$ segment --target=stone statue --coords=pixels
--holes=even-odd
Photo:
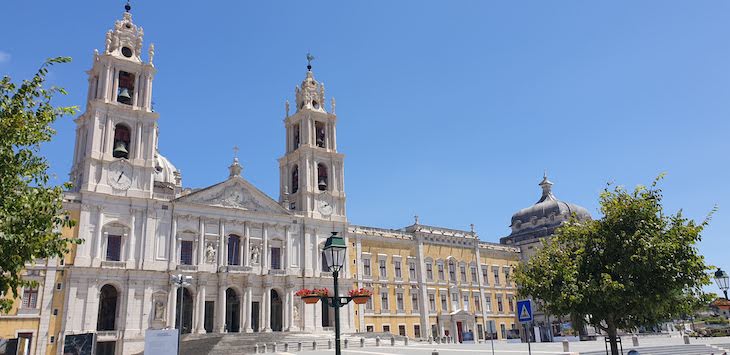
[[[332,114],[335,114],[336,112],[336,102],[334,97],[332,97],[331,100],[331,106]]]
[[[293,312],[293,318],[295,321],[299,321],[300,319],[299,309],[299,305],[294,305]]]
[[[109,31],[106,33],[105,46],[105,53],[108,54],[111,52],[112,37],[112,33],[113,32]]]
[[[163,301],[159,299],[155,301],[154,306],[154,319],[157,320],[164,320],[165,316],[165,306]]]
[[[148,54],[149,60],[149,64],[153,65],[153,61],[155,52],[154,50],[155,50],[154,44],[150,44]]]
[[[290,105],[288,100],[286,100],[285,105],[286,117],[289,117]]]
[[[251,254],[251,263],[255,265],[257,265],[259,262],[259,252],[260,254],[259,247],[255,245],[252,247]]]
[[[216,251],[213,245],[213,243],[208,243],[206,247],[206,262],[210,264],[211,264],[215,263],[216,255]]]

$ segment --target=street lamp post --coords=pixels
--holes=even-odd
[[[714,276],[716,282],[721,291],[723,291],[726,300],[728,300],[728,290],[730,287],[730,278],[726,272],[721,269],[718,269]]]
[[[320,299],[327,305],[334,308],[335,332],[335,355],[341,355],[340,334],[340,328],[339,309],[351,301],[353,297],[340,297],[338,286],[338,275],[343,266],[346,255],[346,244],[342,237],[337,236],[337,232],[332,232],[332,234],[326,241],[323,251],[328,267],[333,274],[334,284],[332,297],[321,296]]]
[[[180,353],[180,349],[182,333],[183,321],[183,299],[184,287],[190,285],[192,280],[192,276],[180,274],[176,275],[171,275],[170,280],[173,285],[177,286],[180,293],[179,300],[179,322],[178,347],[178,354]]]

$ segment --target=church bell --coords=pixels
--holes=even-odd
[[[126,158],[128,155],[127,144],[123,141],[120,140],[115,143],[115,147],[113,151],[113,157],[118,158]]]
[[[318,184],[318,186],[319,190],[323,191],[327,189],[327,184],[324,178],[320,178]]]
[[[126,100],[131,100],[131,95],[130,97],[129,90],[126,88],[122,88],[122,89],[118,96],[120,97],[118,98],[122,98]]]

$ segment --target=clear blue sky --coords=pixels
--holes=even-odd
[[[494,241],[509,233],[510,215],[540,198],[537,184],[546,168],[559,198],[582,205],[598,217],[597,196],[608,180],[625,185],[647,184],[662,171],[668,174],[662,185],[668,211],[683,209],[688,216],[701,220],[716,203],[719,207],[700,247],[710,263],[729,269],[730,186],[730,105],[730,3],[723,1],[470,1],[452,2],[402,1],[325,2],[313,1],[175,1],[133,1],[134,21],[145,28],[145,45],[156,44],[154,99],[160,118],[160,149],[182,172],[185,186],[204,187],[225,179],[234,144],[240,146],[245,177],[274,198],[278,198],[278,158],[284,150],[284,99],[293,100],[294,86],[304,78],[307,52],[315,54],[314,75],[326,84],[326,95],[337,99],[339,150],[345,154],[348,215],[352,223],[395,228],[410,224],[417,213],[422,223],[465,229],[474,222],[483,240]],[[122,14],[124,1],[3,1],[0,71],[17,79],[29,77],[45,58],[58,55],[73,56],[73,63],[52,69],[52,83],[68,88],[70,95],[56,102],[84,106],[93,48],[104,47],[104,34]],[[58,122],[58,135],[44,150],[60,180],[68,177],[75,130],[70,117]]]

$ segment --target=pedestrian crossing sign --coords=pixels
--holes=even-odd
[[[518,316],[519,322],[530,322],[533,320],[533,316],[531,306],[531,302],[528,298],[527,300],[517,300],[517,306]]]

